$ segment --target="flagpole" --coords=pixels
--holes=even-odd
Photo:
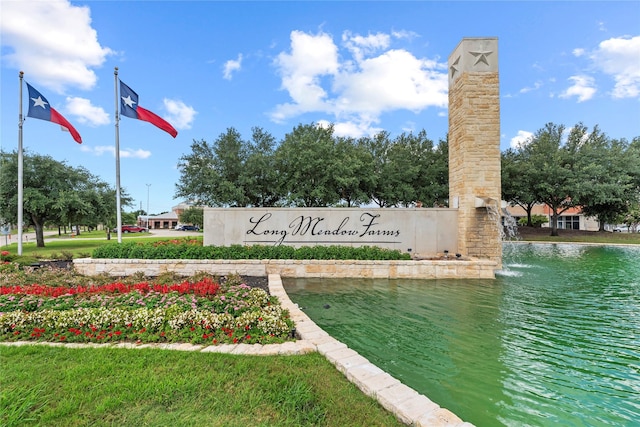
[[[122,243],[121,212],[120,183],[120,167],[119,144],[119,124],[120,116],[119,118],[118,91],[118,67],[115,67],[114,71],[115,91],[115,146],[116,168],[116,197],[117,219],[117,237],[118,243]]]
[[[17,218],[18,236],[17,234],[18,244],[17,255],[22,255],[23,219],[23,116],[22,97],[23,78],[24,72],[20,70],[19,75],[20,88],[19,86],[19,122],[18,145],[18,207]]]

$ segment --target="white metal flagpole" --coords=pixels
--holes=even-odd
[[[116,197],[117,219],[117,237],[118,243],[122,243],[122,225],[120,189],[120,167],[119,144],[119,110],[118,87],[118,67],[115,67],[114,71],[115,89],[115,147],[116,169]]]
[[[18,203],[17,222],[18,232],[17,236],[18,240],[18,245],[17,254],[22,256],[23,216],[23,140],[22,142],[23,134],[23,118],[22,109],[23,111],[22,102],[22,86],[24,72],[20,71],[19,76],[20,87],[19,90],[19,123],[18,146]]]

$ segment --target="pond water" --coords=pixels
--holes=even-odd
[[[476,426],[640,426],[640,247],[627,247],[550,244],[504,244],[503,270],[492,280],[283,279],[283,283],[291,299],[323,329],[402,382]]]

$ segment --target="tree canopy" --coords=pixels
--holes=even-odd
[[[72,167],[51,157],[23,152],[23,218],[25,226],[33,226],[35,230],[37,246],[44,247],[43,229],[46,224],[61,225],[82,225],[95,226],[99,223],[110,225],[115,223],[116,211],[116,203],[115,190],[82,167]],[[11,153],[0,152],[0,161],[2,165],[0,172],[0,217],[9,222],[17,224],[18,200],[18,153],[15,151]],[[131,198],[121,191],[123,205],[131,204]]]
[[[551,222],[551,235],[557,235],[558,216],[570,208],[579,206],[585,215],[597,217],[603,230],[605,223],[617,222],[639,199],[638,173],[640,162],[637,138],[630,144],[623,140],[611,140],[596,126],[590,131],[581,122],[569,129],[562,125],[548,123],[528,141],[517,148],[505,151],[502,155],[502,174],[503,198],[513,204],[518,204],[527,210],[529,218],[534,203],[545,203],[552,213]]]
[[[225,206],[302,206],[306,207],[357,206],[375,203],[382,207],[411,206],[420,200],[425,206],[446,205],[448,197],[448,141],[439,141],[437,147],[428,137],[424,130],[416,134],[404,133],[392,140],[386,132],[360,139],[334,136],[334,126],[322,126],[312,123],[298,125],[278,143],[269,133],[260,128],[253,128],[251,141],[244,141],[236,129],[230,128],[211,144],[204,141],[193,141],[191,153],[181,157],[178,166],[181,173],[175,196],[184,198],[194,205]]]

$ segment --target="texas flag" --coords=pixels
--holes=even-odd
[[[45,97],[40,94],[37,90],[27,83],[29,95],[29,107],[27,116],[52,122],[60,125],[65,130],[70,132],[74,140],[78,143],[83,143],[80,135],[72,125],[60,114],[53,108],[50,105]]]
[[[143,108],[138,105],[138,94],[121,81],[120,82],[120,91],[121,107],[120,111],[122,115],[132,118],[146,121],[154,125],[168,133],[175,138],[178,133],[172,125],[152,112]]]

